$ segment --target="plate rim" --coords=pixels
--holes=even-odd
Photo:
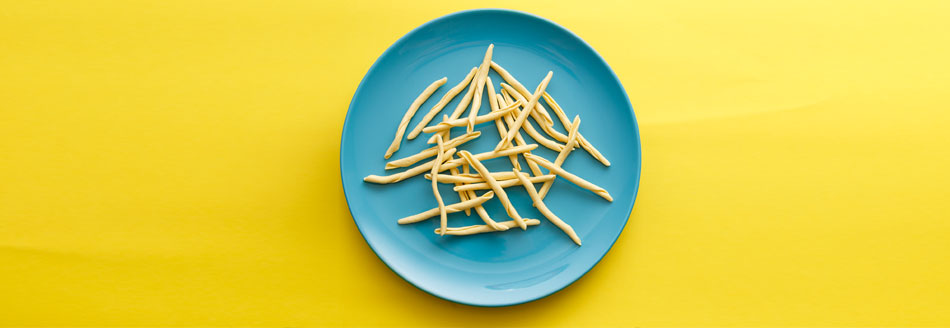
[[[389,46],[384,52],[379,55],[361,79],[349,103],[340,134],[339,165],[339,175],[348,211],[361,236],[377,258],[399,277],[418,289],[438,298],[455,303],[479,307],[504,307],[522,304],[538,300],[556,293],[573,284],[578,280],[585,276],[604,259],[619,239],[629,220],[636,203],[639,190],[642,171],[642,159],[643,155],[638,123],[635,112],[626,89],[613,69],[599,53],[593,47],[577,34],[563,26],[547,18],[527,12],[518,10],[501,8],[478,8],[453,12],[428,21],[407,32]],[[457,299],[429,290],[418,285],[398,271],[379,253],[371,241],[366,237],[360,224],[353,213],[347,193],[347,185],[344,179],[343,148],[345,141],[345,132],[353,110],[354,102],[364,86],[368,75],[376,69],[381,59],[391,53],[397,45],[402,43],[415,32],[433,24],[459,16],[476,12],[494,12],[511,13],[542,21],[568,34],[592,51],[596,58],[609,69],[609,75],[621,88],[623,95],[623,100],[630,112],[633,120],[633,131],[636,136],[636,146],[639,153],[636,160],[637,169],[633,194],[633,199],[621,226],[610,244],[591,266],[585,269],[583,273],[563,285],[549,291],[514,301],[502,302],[494,302],[488,301],[480,303],[470,302]]]

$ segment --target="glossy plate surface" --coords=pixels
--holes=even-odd
[[[617,239],[630,215],[638,188],[640,169],[640,144],[634,112],[620,82],[604,60],[583,40],[555,23],[530,14],[506,10],[486,9],[458,12],[431,21],[405,35],[380,56],[363,79],[352,100],[344,124],[340,154],[341,177],[347,202],[355,223],[371,248],[394,272],[422,290],[451,301],[480,306],[505,306],[538,299],[560,290],[581,277],[603,257]],[[428,84],[445,76],[449,80],[423,105],[408,126],[410,130],[447,90],[461,81],[471,68],[479,64],[489,43],[495,44],[493,59],[533,91],[549,70],[555,73],[547,90],[571,118],[581,115],[581,133],[611,161],[612,167],[605,167],[580,148],[574,151],[563,164],[566,169],[608,190],[615,200],[611,203],[558,177],[545,200],[549,208],[573,227],[584,243],[580,248],[532,207],[527,193],[521,188],[507,188],[508,194],[522,217],[541,219],[542,224],[528,229],[459,237],[435,235],[438,218],[410,225],[397,225],[397,219],[436,207],[429,180],[419,176],[395,184],[381,185],[362,182],[363,176],[392,174],[403,170],[384,170],[384,154],[407,107]],[[476,126],[483,136],[460,147],[475,153],[489,150],[500,140],[494,123]],[[429,133],[403,143],[390,160],[406,157],[432,145],[426,145]],[[476,214],[452,213],[449,217],[449,227],[482,224]],[[510,220],[496,198],[484,205],[495,221]],[[507,157],[485,161],[490,170],[511,170]],[[447,204],[460,201],[447,184],[440,190]],[[557,154],[542,147],[533,152],[553,161]],[[449,115],[460,99],[459,95],[442,112]],[[493,70],[489,75],[496,86],[503,81]],[[484,97],[480,114],[491,111]],[[555,129],[567,133],[555,116]],[[455,128],[452,136],[463,134],[465,128]]]

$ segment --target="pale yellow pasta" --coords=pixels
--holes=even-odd
[[[487,95],[491,111],[496,111],[500,108],[499,105],[498,100],[495,92],[494,85],[490,77],[486,76],[486,83],[485,81]]]
[[[469,170],[469,166],[463,164],[462,167],[462,174],[470,174]],[[466,192],[461,192],[465,194],[467,198],[473,198],[475,194]],[[465,210],[466,217],[470,215],[470,211],[469,210]],[[444,117],[444,121],[448,121],[448,119]]]
[[[562,150],[562,145],[545,137],[538,132],[529,121],[525,121],[523,127],[526,133],[541,145],[558,152]],[[502,89],[506,91],[505,94],[514,94],[517,101],[528,102],[520,94],[513,90],[511,86],[501,82]],[[516,109],[510,114],[516,115],[520,115],[522,112]],[[509,125],[512,125],[514,121],[506,119]]]
[[[582,148],[583,148],[596,159],[606,166],[610,166],[610,162],[580,133],[578,136],[578,142]],[[562,108],[556,103],[552,96],[546,92],[542,96],[558,117],[562,124],[566,129],[570,129],[570,122]]]
[[[385,166],[386,170],[409,166],[423,159],[435,156],[437,152],[437,146],[433,146],[416,154],[400,159],[388,162]],[[458,137],[457,137],[445,142],[444,147],[447,148],[453,148],[479,137],[481,133],[480,131],[474,131]]]
[[[559,228],[566,234],[579,246],[581,245],[581,241],[579,237],[571,226],[563,221],[552,212],[546,206],[538,195],[533,184],[529,180],[526,174],[515,170],[515,171],[529,195],[534,202],[534,206],[550,221]]]
[[[476,74],[478,68],[474,66],[471,70],[459,84],[452,88],[442,97],[438,103],[429,110],[429,112],[424,115],[422,119],[408,135],[406,139],[413,140],[421,133],[423,128],[459,93],[468,85]]]
[[[534,118],[536,122],[538,122],[542,130],[549,135],[551,135],[557,141],[562,142],[566,142],[566,138],[567,137],[553,129],[553,124],[546,124],[548,118],[540,114],[540,109],[543,109],[539,101],[530,113],[530,117]],[[520,92],[510,85],[503,83],[501,84],[503,88],[506,92],[513,96],[518,100],[522,100],[525,104],[528,100],[534,96],[530,94],[524,95]]]
[[[490,217],[484,207],[480,205],[474,207],[477,214],[486,224],[488,226],[495,230],[500,231],[504,231],[510,228],[499,224]],[[460,193],[466,193],[468,198],[473,198],[477,197],[474,191],[460,191]],[[468,173],[468,164],[464,168],[465,173]],[[465,213],[468,215],[468,212]]]
[[[465,209],[469,209],[475,206],[480,205],[486,201],[494,197],[493,191],[489,191],[484,194],[473,199],[445,206],[446,213],[454,213],[462,211]],[[400,224],[407,224],[420,222],[439,215],[441,210],[437,207],[420,213],[402,218],[397,221]]]
[[[469,87],[465,94],[458,104],[449,117],[452,119],[457,119],[463,114],[465,109],[467,109],[469,104],[473,100],[475,91],[477,85],[477,81],[474,77],[470,82]]]
[[[492,189],[491,186],[484,182],[479,182],[477,183],[464,184],[453,188],[454,191],[462,191],[477,190]],[[522,183],[519,179],[515,178],[513,179],[497,180],[498,185],[504,188],[520,185]],[[549,182],[555,179],[556,175],[550,174],[552,175],[546,175],[531,177],[529,179],[531,182],[536,183]]]
[[[384,184],[399,182],[404,180],[431,170],[434,160],[416,166],[402,172],[385,176],[371,175],[363,178],[365,182]],[[491,151],[472,155],[479,160],[485,160],[515,154],[523,153],[537,148],[538,144],[531,144],[529,145],[513,147],[498,151]],[[465,163],[464,159],[453,159],[442,164],[439,171],[443,171],[458,167]],[[453,148],[446,151],[447,154],[455,154],[455,149]]]
[[[554,165],[560,167],[574,148],[575,144],[577,143],[578,131],[580,123],[580,119],[577,115],[573,122],[569,135],[568,141],[563,150],[559,153],[554,162]],[[538,193],[540,198],[543,200],[553,184],[553,180],[544,183]]]
[[[503,230],[497,230],[487,225],[471,225],[473,226],[458,227],[454,228],[450,227],[445,232],[446,235],[452,235],[461,236],[500,231],[505,231]],[[499,226],[505,227],[505,230],[516,227],[517,223],[513,221],[498,222]],[[535,226],[540,224],[540,220],[534,219],[524,219],[525,224],[528,226]],[[435,229],[435,233],[439,234],[439,229]]]
[[[394,139],[392,143],[385,153],[384,158],[387,159],[400,148],[401,141],[409,122],[421,105],[441,86],[448,80],[445,76],[443,78],[432,83],[414,100],[404,115],[397,128],[397,131]]]
[[[554,72],[549,71],[545,78],[542,81],[537,88],[535,93],[526,105],[524,110],[517,117],[513,125],[508,127],[509,128],[508,133],[504,139],[496,147],[496,149],[501,149],[511,142],[515,135],[520,130],[526,119],[537,103],[541,95],[544,91]]]
[[[492,186],[492,190],[496,193],[507,213],[523,230],[527,227],[509,199],[503,188],[499,186],[486,167],[468,151],[462,151],[458,153],[482,176],[488,184]]]
[[[486,83],[487,95],[489,100],[490,108],[492,112],[498,111],[501,107],[499,106],[500,102],[496,95],[493,83],[490,77],[486,77]],[[494,120],[497,129],[499,133],[499,137],[502,138],[506,135],[507,131],[505,125],[504,120],[499,118]],[[513,167],[520,169],[520,163],[516,155],[510,155],[509,159]],[[518,136],[520,137],[520,133]]]
[[[395,183],[404,180],[431,170],[432,167],[437,159],[432,160],[416,166],[402,172],[385,176],[371,175],[364,177],[364,181],[367,182],[382,184]],[[457,149],[451,148],[445,152],[447,157],[455,153]],[[440,169],[448,169],[450,167],[440,166]],[[455,165],[456,168],[459,165]]]
[[[531,96],[529,90],[525,87],[508,72],[503,68],[495,62],[491,62],[491,67],[506,81],[517,88],[516,91],[521,94],[526,98]],[[539,123],[543,125],[553,125],[553,121],[550,116],[544,108],[539,103],[534,107],[541,114],[545,121]]]
[[[480,109],[482,96],[487,76],[490,66],[493,48],[493,44],[490,44],[486,52],[477,76],[476,91],[473,99],[467,127],[467,132],[472,132],[475,124],[476,118]]]
[[[495,150],[472,155],[476,159],[480,161],[500,157],[516,154],[526,153],[537,148],[538,144],[530,144],[528,145],[511,147],[501,150]],[[444,164],[443,169],[460,166],[466,163],[468,163],[459,159],[455,159]]]
[[[525,156],[533,159],[541,166],[547,169],[552,173],[562,177],[583,188],[588,189],[607,200],[612,202],[612,198],[606,190],[575,175],[557,166],[543,158],[535,155],[527,154]]]
[[[507,103],[511,103],[514,101],[513,99],[510,95],[507,89],[504,88],[505,83],[499,83],[500,87],[500,93],[503,97],[506,102]]]
[[[440,122],[436,125],[427,127],[423,129],[423,132],[428,133],[433,133],[451,129],[453,127],[461,127],[472,122],[467,119],[457,119]],[[504,108],[485,115],[476,117],[475,124],[480,124],[498,119],[509,113],[521,104],[517,102],[505,108]]]
[[[506,105],[515,102],[508,95],[508,91],[501,87],[501,94],[497,95],[498,99],[498,103]],[[526,158],[524,161],[528,163],[528,167],[535,176],[541,176],[541,169],[539,169],[537,164]],[[537,134],[530,122],[525,121],[524,129],[529,135],[533,132]],[[521,137],[521,133],[515,134],[515,144],[520,145],[526,144],[523,137]],[[510,112],[505,118],[505,122],[508,124],[513,124],[514,120]],[[546,147],[561,147],[556,143],[547,139],[543,139],[551,143]],[[521,170],[520,164],[519,166],[515,166],[515,168]],[[542,145],[546,144],[543,142],[538,142]],[[512,113],[517,113],[517,109]]]
[[[459,173],[457,168],[453,168],[449,170],[451,174],[452,175],[440,175],[440,177],[454,177],[458,175]],[[468,200],[467,193],[463,192],[458,192],[459,197],[461,202],[462,201]],[[442,178],[440,178],[439,181],[442,182],[444,181],[449,182]],[[460,183],[455,183],[455,186],[459,186],[463,184]],[[426,176],[430,176],[430,174],[426,174]]]
[[[509,229],[509,227],[499,224],[490,217],[484,207],[480,205],[474,207],[477,214],[486,224],[486,225],[497,231],[505,231]],[[474,192],[468,190],[470,196],[474,197]]]
[[[442,183],[480,183],[485,181],[479,174],[456,174],[450,175],[442,174],[438,174],[438,181]],[[500,172],[492,172],[491,175],[497,180],[503,180],[516,179],[516,176],[511,172],[504,171]],[[431,180],[431,174],[426,174],[424,178]]]
[[[496,99],[496,102],[498,106],[506,106],[509,104],[508,103],[500,93],[496,93],[495,95]],[[503,130],[507,130],[505,126],[501,125]],[[500,138],[504,136],[504,134],[500,134]],[[501,89],[499,90],[503,91],[505,90]],[[504,124],[504,121],[500,122]]]
[[[444,232],[447,226],[447,215],[444,203],[438,189],[438,178],[433,179],[431,184],[433,192],[437,202],[440,213],[440,221],[442,233],[444,236]],[[438,152],[430,174],[437,176],[441,164],[444,159],[443,157],[444,153],[444,145],[440,135],[436,137]]]
[[[477,82],[474,77],[471,82],[468,90],[459,103],[453,112],[449,117],[449,119],[443,119],[443,121],[454,120],[459,118],[472,100],[474,96],[475,89]],[[449,139],[450,131],[441,132],[443,139]],[[427,143],[431,144],[435,142],[434,136],[428,139]]]

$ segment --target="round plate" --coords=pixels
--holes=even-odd
[[[620,82],[606,63],[588,44],[568,30],[544,18],[516,11],[489,9],[458,12],[431,21],[406,34],[381,55],[362,80],[350,104],[342,134],[340,165],[344,192],[356,225],[371,248],[394,272],[422,290],[451,301],[478,306],[503,306],[527,302],[552,294],[580,278],[604,256],[620,234],[632,210],[638,188],[641,155],[638,130],[632,107]],[[520,187],[507,188],[508,195],[522,217],[542,220],[539,226],[478,235],[441,237],[432,231],[439,226],[438,218],[409,225],[397,225],[397,219],[436,207],[430,182],[420,175],[398,183],[382,185],[362,182],[363,176],[394,174],[402,169],[384,171],[384,154],[394,136],[396,127],[411,102],[432,82],[446,76],[449,81],[430,97],[408,125],[410,131],[449,88],[459,83],[471,68],[479,65],[489,44],[495,44],[493,59],[532,91],[550,69],[554,74],[547,90],[570,117],[581,115],[580,132],[612,162],[610,168],[602,165],[581,148],[571,153],[562,167],[608,190],[614,199],[612,203],[559,177],[544,200],[550,209],[574,228],[584,245],[578,246],[533,208],[526,192]],[[500,139],[494,123],[476,126],[483,136],[460,147],[475,153],[491,150]],[[427,133],[413,140],[405,140],[391,159],[406,157],[429,147]],[[482,224],[476,214],[453,213],[449,217],[449,227]],[[510,220],[496,198],[483,205],[496,222]],[[506,158],[484,161],[490,170],[511,170],[511,162]],[[441,185],[441,193],[447,205],[460,201],[449,185]],[[534,153],[553,161],[557,154],[540,146]],[[457,96],[442,113],[450,114],[462,96]],[[492,70],[489,75],[497,88],[502,79]],[[486,98],[482,103],[482,115],[490,111]],[[452,130],[454,137],[464,133],[464,127]],[[555,117],[555,129],[567,133]]]

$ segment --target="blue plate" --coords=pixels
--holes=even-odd
[[[344,125],[340,153],[340,167],[345,196],[356,225],[371,248],[396,273],[420,289],[447,300],[478,306],[506,306],[531,301],[554,293],[580,278],[606,254],[621,232],[631,212],[638,188],[641,154],[637,124],[627,94],[609,66],[588,44],[568,30],[544,18],[518,11],[484,9],[453,13],[429,22],[406,34],[382,54],[364,77],[351,102]],[[541,219],[540,226],[469,236],[438,236],[432,232],[439,226],[438,218],[410,225],[397,225],[397,219],[436,207],[430,181],[420,176],[394,184],[381,185],[362,182],[363,176],[392,174],[403,170],[384,170],[384,154],[407,107],[429,83],[446,76],[449,80],[423,105],[408,126],[410,131],[447,90],[461,81],[471,68],[479,65],[490,42],[495,45],[493,59],[532,91],[550,69],[554,74],[547,90],[570,117],[581,115],[581,133],[611,161],[612,167],[605,167],[580,148],[574,151],[562,165],[568,170],[608,190],[615,200],[611,203],[558,177],[545,200],[549,208],[573,227],[584,243],[578,247],[535,209],[523,188],[508,188],[508,194],[522,217]],[[500,140],[494,123],[476,126],[483,136],[460,147],[475,153],[489,150]],[[429,134],[404,142],[391,159],[406,157],[431,146],[426,143]],[[454,213],[449,215],[449,227],[482,224],[476,214]],[[495,198],[485,204],[486,211],[498,221],[510,220]],[[507,157],[485,161],[490,170],[512,170]],[[460,201],[449,185],[442,186],[441,192],[447,204]],[[540,146],[534,153],[553,160],[557,154]],[[462,96],[457,96],[442,113],[450,113]],[[490,76],[496,85],[503,80],[492,70]],[[489,113],[487,98],[482,103],[481,114]],[[555,129],[567,133],[555,117]],[[454,137],[464,133],[464,128],[455,128]]]

